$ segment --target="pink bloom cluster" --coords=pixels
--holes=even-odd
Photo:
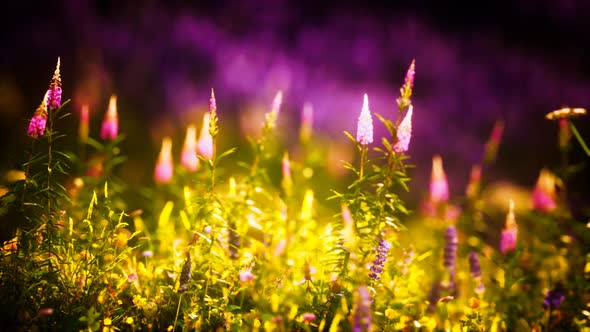
[[[412,132],[412,123],[413,105],[410,105],[406,114],[406,115],[400,124],[397,129],[397,141],[393,147],[394,151],[398,153],[405,152],[408,150]]]
[[[104,119],[102,123],[100,135],[101,139],[106,140],[113,140],[117,137],[118,133],[118,120],[117,103],[117,99],[116,95],[112,95],[109,101],[109,105]]]
[[[368,98],[367,94],[364,94],[363,104],[361,112],[358,120],[356,140],[362,145],[367,145],[373,143],[373,126],[371,114],[369,109],[369,105]]]

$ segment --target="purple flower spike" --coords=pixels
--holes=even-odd
[[[353,332],[359,332],[370,331],[372,322],[371,315],[371,301],[369,292],[366,286],[360,286],[355,293],[354,312],[353,317],[354,321]]]
[[[371,114],[369,109],[368,98],[367,94],[365,94],[364,97],[362,110],[358,120],[356,140],[362,145],[367,145],[373,142],[373,126]]]
[[[429,313],[433,313],[440,298],[441,294],[441,282],[437,280],[432,285],[428,295],[428,299],[429,305],[427,311]]]
[[[192,263],[192,259],[190,253],[186,252],[186,259],[183,265],[180,276],[178,293],[182,293],[188,290],[188,285],[190,281],[191,277]]]
[[[60,72],[60,58],[58,57],[56,68],[52,79],[49,86],[48,93],[48,105],[51,110],[57,109],[61,106],[62,90],[62,86]]]
[[[29,126],[27,131],[27,135],[36,138],[43,135],[45,131],[48,114],[47,111],[47,101],[49,90],[45,95],[41,104],[39,105],[30,121]]]
[[[404,152],[408,150],[411,138],[412,128],[412,123],[413,105],[410,105],[405,117],[404,118],[397,129],[397,141],[393,148],[395,152],[399,153]]]
[[[446,243],[444,250],[444,266],[450,269],[454,270],[456,261],[458,243],[457,234],[455,226],[451,225],[446,229],[445,237]]]
[[[369,277],[374,281],[379,281],[382,272],[384,268],[385,263],[387,259],[387,254],[391,247],[391,245],[388,241],[384,240],[380,240],[377,250],[377,254],[370,269]]]
[[[565,290],[563,286],[562,282],[558,282],[554,288],[546,293],[546,296],[543,303],[543,308],[545,309],[554,310],[558,308],[565,299]]]
[[[478,294],[482,294],[485,290],[483,283],[481,280],[482,275],[481,270],[480,262],[478,257],[476,253],[472,251],[469,255],[470,273],[472,277],[477,284],[475,291]]]

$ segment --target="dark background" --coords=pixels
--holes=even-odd
[[[416,166],[412,189],[417,197],[427,188],[432,154],[439,153],[443,156],[453,194],[462,194],[471,165],[480,161],[484,143],[495,121],[502,118],[506,125],[497,165],[486,174],[492,180],[506,179],[531,189],[542,166],[558,167],[557,124],[544,119],[545,113],[565,105],[584,107],[590,106],[590,2],[582,0],[552,1],[529,0],[474,2],[427,1],[354,3],[335,1],[86,1],[64,0],[60,1],[22,1],[2,4],[0,39],[0,129],[3,138],[2,169],[13,168],[24,145],[27,122],[40,101],[50,79],[57,56],[61,56],[65,98],[73,98],[71,111],[75,113],[84,102],[91,106],[94,136],[111,93],[118,94],[122,131],[129,133],[126,144],[132,167],[138,168],[131,181],[141,182],[150,180],[161,137],[170,134],[181,139],[186,122],[198,122],[200,112],[206,109],[210,87],[215,87],[222,121],[237,123],[240,114],[254,114],[248,123],[260,118],[279,88],[286,93],[282,127],[297,128],[299,111],[305,101],[314,104],[316,132],[344,141],[342,130],[354,131],[364,92],[369,94],[372,111],[395,118],[395,102],[406,68],[416,58],[414,130],[410,153]],[[570,190],[578,192],[577,201],[587,202],[589,177],[587,167],[570,180]],[[583,136],[590,137],[589,116],[574,121]],[[573,163],[588,161],[575,141],[571,159]]]

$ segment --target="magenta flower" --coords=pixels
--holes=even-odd
[[[302,316],[303,321],[307,323],[309,323],[315,320],[316,320],[316,315],[313,313],[311,313],[307,312],[309,313],[304,313]]]
[[[532,203],[533,209],[545,213],[549,213],[556,209],[556,190],[555,186],[556,178],[550,171],[546,169],[541,169],[537,182],[532,194]]]
[[[197,153],[201,156],[206,159],[211,159],[213,155],[213,139],[211,135],[209,130],[210,120],[210,113],[205,113],[203,117],[203,122],[198,141],[197,146]]]
[[[430,201],[434,203],[445,202],[449,199],[449,190],[445,172],[443,167],[443,163],[440,155],[434,155],[432,163],[432,170],[430,182]]]
[[[210,123],[208,128],[210,136],[214,139],[216,137],[219,131],[218,124],[217,108],[215,96],[213,88],[211,89],[210,104],[209,110],[210,118]]]
[[[368,98],[367,94],[364,94],[363,106],[358,120],[356,140],[362,145],[367,145],[373,142],[373,126],[371,114],[369,108]]]
[[[187,170],[193,172],[198,169],[199,161],[196,150],[197,148],[196,129],[194,125],[188,125],[185,138],[181,154],[181,165]]]
[[[168,183],[171,181],[173,174],[172,146],[172,141],[170,137],[165,137],[162,142],[161,150],[159,156],[155,169],[154,178],[156,183]]]
[[[36,138],[43,135],[45,131],[48,114],[47,109],[47,102],[49,91],[45,95],[42,102],[37,108],[33,116],[30,121],[29,126],[27,131],[27,135]]]
[[[400,124],[397,129],[397,141],[393,148],[395,152],[399,153],[406,152],[408,149],[411,138],[412,127],[412,123],[413,105],[410,105],[406,114],[406,115]]]
[[[60,73],[60,58],[58,57],[56,68],[48,89],[48,106],[50,110],[58,109],[61,105],[62,93],[62,85]]]
[[[106,140],[113,140],[117,137],[118,133],[118,120],[117,103],[117,99],[116,95],[112,95],[109,101],[109,105],[104,119],[102,123],[100,135],[101,139]]]
[[[404,81],[404,86],[410,93],[409,92],[410,96],[413,88],[415,75],[415,60],[416,59],[412,60],[411,64],[406,73],[406,75]]]
[[[501,253],[506,253],[510,251],[514,251],[516,244],[517,239],[518,229],[515,219],[514,210],[514,201],[510,199],[509,204],[509,210],[507,214],[506,220],[505,227],[501,234],[500,249]]]

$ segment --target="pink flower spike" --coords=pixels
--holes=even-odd
[[[550,171],[546,169],[541,169],[537,182],[532,194],[532,206],[534,210],[539,211],[545,213],[549,213],[556,209],[556,178]]]
[[[118,133],[118,120],[117,103],[117,99],[116,95],[112,95],[109,101],[109,105],[102,124],[100,136],[102,140],[113,140],[117,137]]]
[[[61,106],[62,92],[62,85],[60,73],[60,58],[58,57],[56,68],[48,89],[48,107],[52,110],[59,108]]]
[[[414,84],[415,72],[415,59],[413,59],[410,66],[407,71],[404,82],[404,86],[411,92]]]
[[[363,106],[358,120],[357,129],[357,134],[356,138],[358,142],[362,145],[367,145],[373,142],[373,126],[371,114],[369,109],[368,96],[367,94],[364,94]]]
[[[83,143],[87,140],[89,133],[89,106],[86,104],[82,106],[80,113],[80,121],[78,133],[79,134],[79,138]]]
[[[449,197],[449,190],[445,172],[443,167],[443,163],[440,155],[434,155],[432,163],[432,170],[430,182],[430,201],[434,203],[442,202],[446,202]]]
[[[163,183],[168,183],[171,181],[173,174],[172,146],[172,139],[169,137],[165,137],[162,142],[161,150],[159,156],[155,169],[154,178],[156,183],[165,184]]]
[[[500,250],[502,253],[506,253],[515,249],[517,239],[518,229],[515,218],[514,209],[514,202],[511,198],[509,201],[509,210],[507,214],[506,220],[505,227],[501,235]]]
[[[47,112],[47,103],[49,91],[48,90],[44,96],[43,100],[36,110],[33,116],[30,121],[29,126],[27,131],[27,135],[36,138],[43,135],[45,131],[48,113]]]
[[[209,130],[210,118],[210,113],[205,113],[203,117],[203,122],[198,141],[197,148],[197,153],[201,156],[206,159],[211,159],[213,154],[213,140]]]
[[[413,105],[410,105],[406,114],[404,118],[397,129],[397,141],[393,148],[395,152],[400,153],[408,151],[410,140],[411,140],[412,124]]]
[[[181,165],[187,170],[193,172],[197,170],[199,164],[199,160],[197,156],[197,150],[196,127],[193,125],[189,125],[187,128],[186,135],[181,154]]]
[[[279,90],[275,96],[273,101],[272,106],[271,112],[275,115],[275,118],[277,116],[280,110],[282,104],[283,94],[281,90]]]

